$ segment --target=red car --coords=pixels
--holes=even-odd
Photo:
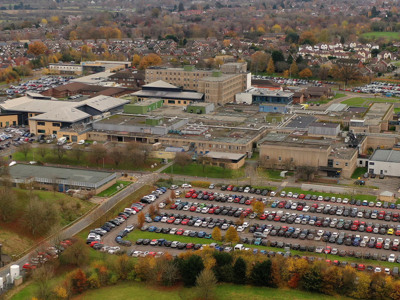
[[[300,199],[304,199],[305,197],[305,195],[304,194],[300,194],[298,198]]]
[[[233,202],[235,203],[239,203],[240,202],[240,198],[234,198]]]
[[[329,246],[328,245],[325,249],[325,254],[330,254],[332,250],[333,249]]]
[[[232,191],[233,187],[233,185],[229,185],[227,188],[227,191]]]
[[[274,219],[274,221],[280,221],[281,217],[282,216],[275,216]]]
[[[377,242],[376,245],[377,250],[378,249],[382,249],[382,243],[381,242]]]
[[[37,268],[37,266],[33,264],[27,263],[25,263],[22,268],[26,270],[33,270]]]
[[[267,217],[267,215],[263,214],[260,216],[260,220],[265,220]]]
[[[209,214],[213,214],[215,212],[216,208],[210,208],[208,212]]]
[[[359,226],[360,225],[360,221],[358,220],[354,220],[353,223],[353,225],[355,225]]]
[[[175,217],[170,217],[167,221],[167,223],[171,224],[175,221]]]
[[[298,211],[302,211],[303,210],[303,206],[302,205],[298,205],[297,208]]]
[[[191,208],[190,206],[190,211],[192,212],[196,211],[197,207],[196,206],[192,206]]]
[[[252,201],[250,200],[248,200],[244,203],[247,205],[251,205]]]
[[[182,220],[181,224],[183,225],[187,225],[189,221],[189,219],[185,219],[183,220]]]
[[[317,203],[313,203],[315,204],[312,204],[313,209],[314,208],[318,208],[318,204]]]
[[[368,226],[366,229],[366,232],[370,233],[373,232],[373,227],[372,226]]]
[[[198,195],[195,193],[193,193],[191,197],[194,199],[196,199]]]
[[[193,196],[192,195],[193,193],[188,192],[187,194],[186,192],[185,198],[189,198]]]
[[[396,236],[400,236],[400,230],[396,230],[395,234]]]
[[[351,230],[354,231],[358,230],[358,226],[353,224],[351,227]]]
[[[156,256],[156,252],[150,252],[146,255],[148,256],[152,256],[155,257]]]
[[[193,243],[189,243],[186,245],[186,249],[191,249],[195,246],[194,245]]]
[[[176,233],[176,235],[182,235],[184,231],[183,229],[178,229]]]

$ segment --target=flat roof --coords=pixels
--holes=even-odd
[[[331,128],[335,128],[340,127],[340,124],[338,123],[321,122],[320,122],[314,122],[310,124],[309,127],[318,127]]]
[[[347,108],[348,110],[348,105],[340,103],[333,103],[335,104],[331,104],[327,109],[327,111],[332,112],[341,112],[346,110]]]
[[[147,90],[143,90],[133,93],[132,95],[139,97],[163,98],[181,99],[184,100],[200,100],[204,97],[202,93],[195,92],[181,91],[183,92],[171,91],[167,91]]]
[[[164,100],[160,99],[154,99],[150,98],[142,101],[139,101],[135,103],[131,103],[130,105],[135,106],[148,106],[155,103],[162,101]]]
[[[290,120],[290,122],[284,127],[287,128],[296,128],[305,129],[309,127],[309,125],[317,120],[315,117],[311,116],[295,116],[294,118]]]
[[[102,181],[106,179],[115,173],[114,172],[98,171],[87,170],[67,168],[61,168],[57,167],[45,166],[22,164],[17,164],[10,167],[9,171],[12,178],[18,180],[25,180],[33,177],[38,178],[46,178],[52,180],[64,180],[74,182],[81,182],[93,184],[97,184]]]
[[[203,156],[217,159],[223,159],[238,160],[242,159],[246,154],[235,153],[223,152],[222,152],[211,151],[206,154]]]
[[[90,84],[96,84],[105,81],[107,81],[110,76],[114,74],[110,71],[103,71],[105,72],[101,72],[77,78],[70,80],[70,82],[78,82]]]
[[[387,162],[400,163],[400,151],[396,150],[390,150],[380,149],[375,150],[375,151],[370,159],[370,161],[376,161]]]
[[[97,123],[105,124],[120,125],[139,125],[145,127],[147,126],[154,127],[153,125],[146,125],[146,119],[156,119],[163,118],[164,122],[164,124],[172,125],[177,123],[183,119],[184,118],[174,118],[157,116],[143,115],[120,114],[116,114],[107,118],[105,118],[96,122]],[[160,126],[164,126],[162,125],[157,125]]]
[[[162,80],[160,80],[144,85],[143,87],[160,88],[178,89],[178,87],[168,83]]]

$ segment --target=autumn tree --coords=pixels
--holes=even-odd
[[[69,35],[69,40],[72,41],[76,40],[78,39],[78,35],[76,31],[72,30]]]
[[[208,269],[205,269],[197,276],[196,281],[196,285],[197,297],[195,298],[207,300],[210,299],[214,299],[215,295],[215,289],[217,282],[216,276],[214,275],[213,271],[212,271]]]
[[[312,71],[308,68],[307,68],[303,69],[303,70],[299,72],[299,77],[302,78],[309,78],[313,76]]]
[[[290,72],[291,76],[297,76],[299,71],[298,68],[296,61],[293,61],[290,67]]]
[[[358,272],[357,277],[358,275],[358,279],[356,283],[355,288],[353,292],[350,296],[351,296],[358,299],[366,299],[370,298],[370,293],[371,277],[369,274],[361,273],[363,272]]]
[[[174,163],[181,167],[182,169],[183,171],[184,169],[184,167],[188,165],[192,162],[192,160],[189,154],[185,152],[177,152],[174,159]]]
[[[266,70],[267,74],[271,74],[275,73],[275,67],[274,62],[272,58],[270,58],[268,64],[267,68]]]
[[[303,282],[303,286],[305,290],[313,292],[320,292],[322,284],[322,276],[321,271],[319,267],[314,265],[304,274],[302,282]]]
[[[216,241],[220,241],[222,240],[221,231],[219,227],[215,227],[212,232],[212,238]]]
[[[90,150],[90,157],[96,164],[97,166],[103,160],[104,160],[107,155],[107,150],[104,146],[100,144],[92,145],[92,146]]]
[[[255,200],[252,204],[253,211],[259,215],[263,214],[264,212],[265,207],[263,202],[261,201],[259,201]]]
[[[360,79],[361,75],[358,68],[351,65],[345,64],[337,64],[332,67],[330,71],[330,75],[334,78],[343,81],[346,86],[351,81]]]
[[[48,49],[46,45],[42,42],[41,41],[37,41],[29,44],[27,53],[32,54],[36,56],[38,56],[44,54]]]
[[[60,257],[61,262],[79,267],[83,267],[88,261],[89,260],[90,250],[87,246],[84,240],[78,238],[75,242],[64,251],[62,253]]]
[[[239,242],[240,240],[240,238],[237,232],[236,228],[235,228],[232,226],[230,226],[227,231],[225,237],[225,241],[234,243],[235,244]]]
[[[52,265],[48,263],[39,268],[35,269],[33,273],[33,278],[37,287],[36,292],[37,298],[39,299],[48,300],[52,299],[51,280],[53,279],[54,273],[54,269]]]
[[[250,66],[250,70],[255,73],[260,72],[258,71],[263,71],[266,69],[268,60],[268,55],[263,51],[258,51],[251,55],[251,59],[250,62],[251,62]]]
[[[27,207],[25,208],[25,212],[23,220],[26,227],[32,235],[39,236],[44,234],[48,232],[48,230],[58,223],[59,218],[59,214],[53,203],[46,203],[33,196],[29,201]]]
[[[19,148],[20,152],[22,152],[24,156],[25,160],[26,160],[28,155],[32,148],[30,143],[24,143],[22,144],[21,144]]]
[[[18,211],[19,206],[15,192],[11,189],[11,180],[9,174],[3,174],[1,179],[0,194],[0,217],[3,222],[8,222],[14,219]]]
[[[79,268],[72,276],[71,281],[72,289],[74,293],[79,294],[84,292],[88,287],[88,281],[86,275],[83,270]]]
[[[124,150],[121,147],[115,146],[110,150],[110,158],[114,161],[115,167],[116,165],[117,169],[121,162],[125,160],[125,154]]]
[[[137,68],[140,64],[141,58],[138,54],[134,54],[132,60],[132,66],[136,67]]]
[[[331,267],[325,269],[322,274],[323,281],[322,284],[322,290],[325,294],[332,295],[336,294],[337,290],[341,288],[342,278],[342,273],[341,268],[339,268],[335,266],[331,266]]]
[[[313,45],[317,43],[317,40],[314,34],[310,31],[305,31],[303,32],[302,32],[299,39],[299,43],[302,44],[306,44]]]
[[[138,215],[138,228],[142,228],[145,222],[145,216],[143,212],[140,212]]]
[[[142,58],[139,65],[139,69],[147,69],[148,67],[160,65],[162,62],[162,61],[161,57],[156,54],[152,53],[147,55]]]

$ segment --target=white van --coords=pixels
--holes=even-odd
[[[58,139],[57,144],[59,145],[63,145],[67,142],[67,138],[66,137],[62,137]]]
[[[234,250],[240,251],[245,249],[244,245],[242,244],[237,244],[234,248]]]

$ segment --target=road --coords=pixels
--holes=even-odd
[[[128,187],[123,190],[105,201],[93,210],[87,215],[75,223],[61,231],[56,238],[58,240],[68,238],[73,236],[77,234],[85,228],[94,222],[98,217],[103,215],[116,205],[119,202],[137,190],[145,185],[150,183],[157,179],[157,175],[151,175],[147,174],[139,178],[137,182],[128,186]],[[8,272],[9,274],[9,268],[12,264],[16,264],[22,267],[25,263],[29,261],[29,258],[37,253],[37,248],[24,255],[23,257],[0,269],[0,277],[5,277]],[[50,239],[48,243],[52,243],[52,239]]]

